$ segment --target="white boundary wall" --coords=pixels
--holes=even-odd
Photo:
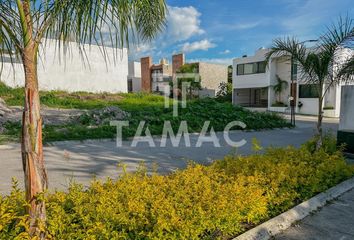
[[[46,45],[41,47],[40,52],[43,53],[39,59],[38,64],[38,70],[39,86],[41,90],[62,90],[72,92],[78,91],[97,92],[108,92],[112,93],[123,92],[127,92],[128,60],[128,54],[126,48],[121,49],[105,48],[107,54],[106,61],[102,53],[102,49],[95,45],[81,45],[85,50],[86,55],[84,60],[76,43],[70,43],[65,56],[62,49],[60,54],[55,40],[47,40]],[[24,86],[24,75],[23,68],[20,62],[15,64],[14,71],[10,62],[3,62],[3,71],[1,77],[1,81],[7,85],[13,87]]]

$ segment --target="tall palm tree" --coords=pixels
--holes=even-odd
[[[106,44],[117,48],[129,46],[129,42],[139,39],[146,40],[152,39],[157,33],[163,29],[165,23],[166,5],[164,0],[0,0],[0,56],[2,61],[5,55],[10,58],[12,62],[16,59],[22,60],[25,77],[25,94],[22,124],[22,157],[25,180],[26,197],[29,203],[28,211],[30,218],[30,235],[45,238],[45,234],[38,225],[45,223],[46,215],[45,204],[41,199],[41,195],[47,188],[47,176],[43,158],[42,137],[42,119],[40,113],[40,103],[37,73],[37,65],[40,46],[49,38],[57,39],[58,47],[62,48],[70,45],[69,41],[81,43],[95,44],[101,46],[103,56],[106,56]],[[78,45],[83,55],[85,50]]]
[[[344,18],[340,17],[337,23],[327,28],[327,31],[322,35],[319,38],[318,44],[312,49],[307,49],[304,44],[295,38],[277,39],[274,40],[270,51],[266,56],[268,62],[273,56],[291,55],[293,60],[297,62],[301,70],[300,73],[301,79],[310,84],[316,84],[319,98],[318,105],[318,112],[317,133],[319,137],[318,148],[322,143],[322,138],[323,104],[325,96],[330,88],[339,83],[353,80],[351,74],[353,74],[353,56],[344,59],[338,60],[337,55],[345,48],[349,48],[353,49],[354,34],[353,19],[348,17]]]

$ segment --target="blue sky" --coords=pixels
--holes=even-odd
[[[156,63],[161,58],[169,59],[173,53],[185,52],[187,61],[194,61],[199,60],[217,63],[231,64],[231,59],[245,54],[252,55],[256,49],[263,47],[269,47],[273,39],[278,37],[295,36],[302,40],[313,39],[324,31],[326,26],[336,21],[340,15],[354,16],[354,0],[235,0],[166,0],[170,10],[167,19],[167,27],[156,39],[149,43],[139,43],[131,53],[130,58],[137,61],[140,57],[151,55]]]

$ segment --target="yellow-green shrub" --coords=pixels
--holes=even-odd
[[[268,149],[264,155],[257,154],[247,157],[227,157],[209,166],[191,165],[186,169],[167,176],[154,175],[149,176],[142,170],[134,174],[125,174],[118,180],[94,181],[86,191],[81,185],[73,184],[67,192],[58,192],[47,194],[48,236],[54,239],[212,239],[232,237],[259,223],[328,188],[352,176],[354,172],[352,167],[348,166],[340,153],[323,150],[312,153],[307,146],[297,149],[291,147],[280,149]],[[0,239],[26,239],[26,216],[24,210],[23,194],[15,188],[11,195],[0,198]]]

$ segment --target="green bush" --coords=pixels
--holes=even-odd
[[[145,121],[150,130],[153,135],[162,135],[163,129],[164,121],[170,121],[174,130],[177,131],[182,120],[187,122],[190,132],[200,132],[205,121],[211,121],[210,127],[213,127],[215,131],[223,131],[226,125],[233,121],[240,121],[245,123],[248,129],[256,130],[289,127],[291,126],[285,119],[274,113],[268,113],[252,112],[241,107],[232,105],[231,102],[220,102],[220,99],[213,99],[207,98],[188,101],[186,108],[179,108],[179,116],[174,118],[172,103],[170,108],[165,108],[165,101],[164,97],[156,95],[143,93],[131,94],[106,94],[108,93],[97,94],[80,92],[76,93],[69,93],[57,91],[50,92],[41,92],[41,103],[46,106],[62,108],[93,109],[97,109],[109,106],[118,106],[123,110],[130,113],[128,120],[131,126],[123,128],[123,137],[127,138],[134,136],[140,121]],[[91,139],[114,138],[116,131],[114,127],[110,127],[108,121],[104,124],[93,124],[90,118],[84,116],[81,122],[68,123],[55,126],[47,125],[43,128],[44,142],[67,140],[80,140]],[[14,89],[7,87],[0,82],[0,97],[4,98],[9,105],[21,105],[23,102],[23,88],[18,88]],[[0,141],[12,140],[20,135],[21,128],[19,123],[14,123],[5,125],[7,131],[5,132],[6,138],[0,138]]]
[[[233,88],[232,83],[227,83],[223,82],[219,84],[218,88],[218,92],[216,94],[216,100],[220,102],[232,102],[232,94]]]
[[[205,121],[210,121],[210,127],[213,127],[215,131],[223,131],[227,124],[233,121],[240,121],[246,124],[246,129],[252,129],[256,130],[277,128],[286,127],[290,127],[289,123],[282,117],[274,113],[270,113],[252,112],[239,106],[235,106],[230,103],[221,103],[213,99],[205,99],[189,101],[186,108],[179,108],[179,117],[173,117],[172,108],[165,108],[159,105],[141,106],[141,104],[136,103],[137,99],[132,97],[130,100],[126,100],[125,104],[120,107],[132,116],[128,118],[129,127],[123,127],[123,138],[134,137],[140,121],[145,121],[145,127],[148,127],[152,135],[161,135],[163,131],[164,121],[170,121],[173,129],[176,133],[178,131],[181,121],[187,121],[189,132],[200,132]],[[43,129],[44,137],[44,141],[76,140],[105,138],[114,138],[116,133],[115,128],[106,124],[96,125],[92,126],[90,119],[86,119],[86,124],[84,122],[59,126],[47,126]]]
[[[156,175],[148,176],[144,167],[133,174],[126,173],[117,180],[109,179],[105,182],[93,181],[88,189],[74,183],[67,192],[55,192],[46,195],[48,219],[47,224],[48,237],[55,239],[226,239],[237,235],[254,226],[331,187],[353,176],[354,169],[346,164],[340,152],[330,153],[324,149],[312,153],[306,145],[298,149],[291,147],[278,149],[270,148],[265,153],[246,157],[227,157],[208,166],[204,166],[191,164],[188,168],[165,176]],[[26,239],[27,218],[24,212],[25,204],[23,194],[15,187],[11,195],[0,197],[0,239]]]

